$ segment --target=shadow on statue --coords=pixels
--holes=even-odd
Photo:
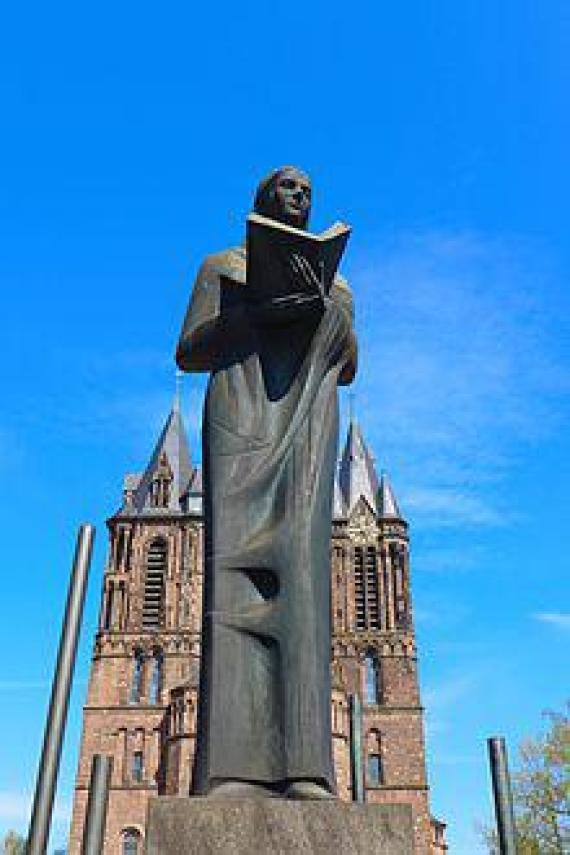
[[[338,385],[351,383],[357,369],[351,291],[337,270],[350,230],[340,222],[318,236],[307,231],[311,202],[311,183],[298,168],[283,167],[261,181],[247,223],[247,244],[206,257],[198,274],[180,335],[175,361],[184,372],[210,372],[202,425],[205,505],[205,551],[202,644],[197,740],[192,793],[206,798],[150,800],[146,853],[203,852],[319,852],[331,849],[362,855],[380,851],[396,855],[413,852],[411,810],[408,806],[348,805],[336,801],[331,737],[330,626],[330,550],[333,484],[338,442]]]

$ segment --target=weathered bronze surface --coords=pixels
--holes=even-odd
[[[233,248],[206,258],[199,272],[182,329],[176,359],[182,371],[211,372],[205,403],[203,437],[206,542],[203,639],[194,792],[213,797],[284,795],[295,798],[325,798],[334,792],[330,718],[330,547],[333,482],[338,436],[337,385],[351,382],[356,369],[356,344],[352,324],[352,297],[346,281],[336,274],[329,292],[323,292],[313,269],[298,256],[288,259],[292,294],[286,299],[252,300],[248,287],[246,248]],[[287,166],[262,181],[255,198],[255,212],[292,227],[306,229],[311,203],[310,179],[298,170]]]

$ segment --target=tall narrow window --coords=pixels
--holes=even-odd
[[[370,704],[377,704],[379,701],[379,674],[378,661],[376,655],[372,652],[368,652],[364,660],[365,668],[365,703]]]
[[[168,460],[167,453],[163,451],[159,459],[157,467],[153,475],[151,483],[150,492],[151,506],[157,508],[165,508],[169,507],[171,487],[173,479],[173,473]]]
[[[380,785],[384,783],[384,774],[382,758],[381,734],[376,731],[372,731],[368,734],[367,745],[367,762],[366,771],[367,785],[372,787]]]
[[[102,628],[106,630],[110,629],[111,623],[112,608],[113,598],[113,587],[112,583],[109,583],[106,591],[103,610]]]
[[[406,561],[404,548],[395,544],[391,544],[390,551],[393,577],[395,617],[395,624],[398,629],[408,629],[410,624],[408,595],[406,575]]]
[[[139,845],[141,837],[138,831],[134,829],[126,829],[122,835],[122,855],[140,855],[140,849]]]
[[[153,541],[150,545],[148,553],[145,581],[142,622],[144,629],[151,630],[158,629],[163,625],[164,615],[164,585],[166,572],[167,550],[167,543],[160,538]]]
[[[143,751],[133,751],[132,774],[132,781],[138,783],[142,782],[143,778]]]
[[[137,649],[134,654],[134,658],[132,678],[129,699],[129,703],[137,703],[140,701],[142,690],[142,684],[144,660],[144,655],[142,650]]]
[[[163,658],[162,651],[158,650],[155,650],[153,660],[152,672],[149,690],[149,700],[151,704],[159,704],[160,702],[162,683],[162,676]]]
[[[178,699],[176,706],[177,720],[177,731],[180,735],[184,733],[185,722],[185,718],[184,697]]]
[[[379,786],[382,782],[382,768],[380,755],[376,754],[369,754],[367,764],[367,776],[368,784],[372,786]]]
[[[125,549],[125,531],[123,528],[119,528],[117,532],[117,560],[116,564],[118,569],[120,569],[123,562]]]

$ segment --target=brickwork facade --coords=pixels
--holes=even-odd
[[[85,708],[69,844],[69,855],[80,854],[92,758],[96,752],[113,755],[114,764],[107,819],[104,855],[142,855],[148,798],[155,795],[187,795],[191,788],[196,726],[201,619],[203,532],[200,472],[190,465],[182,422],[176,406],[172,411],[144,475],[126,477],[122,508],[109,521],[109,559],[104,575],[100,617]],[[357,787],[355,776],[360,774],[366,801],[384,803],[404,802],[413,805],[418,855],[445,853],[445,825],[430,817],[426,774],[422,708],[420,704],[410,592],[408,530],[386,481],[374,482],[375,472],[361,465],[371,460],[358,429],[351,425],[335,495],[331,558],[333,635],[332,644],[332,721],[334,757],[339,798],[352,801]],[[351,736],[353,731],[351,695],[360,698],[361,757],[356,758]]]

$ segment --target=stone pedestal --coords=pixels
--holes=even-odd
[[[413,855],[414,850],[411,806],[405,805],[369,805],[349,804],[338,801],[288,801],[284,799],[233,800],[212,800],[200,798],[161,797],[150,799],[147,826],[146,855],[322,855]]]

